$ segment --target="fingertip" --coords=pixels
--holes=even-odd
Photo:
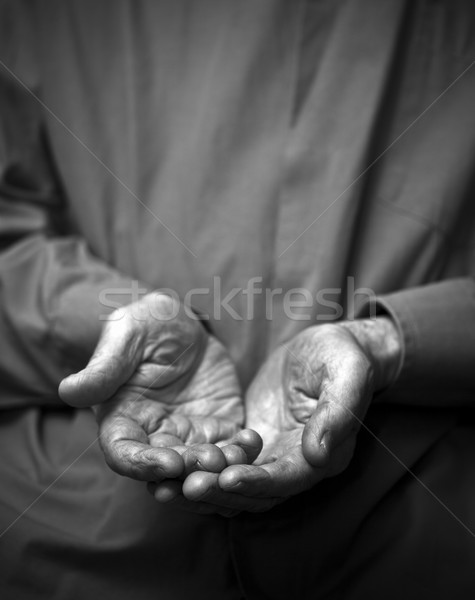
[[[315,431],[310,420],[305,427],[302,436],[302,452],[305,458],[312,466],[320,468],[325,467],[328,463],[330,458],[331,444],[331,434],[329,430],[320,431],[320,430]]]
[[[163,480],[163,476],[172,479],[179,477],[184,472],[184,461],[178,452],[170,448],[161,449],[160,463],[157,467],[157,473]]]
[[[86,368],[63,379],[59,385],[58,392],[62,400],[69,405],[79,408],[92,406],[100,403],[110,398],[116,390],[118,386],[112,383],[103,373],[92,371],[86,367]]]
[[[70,375],[61,381],[58,387],[58,394],[63,401],[69,404],[68,400],[69,396],[69,386],[70,388],[69,379]]]
[[[255,430],[249,429],[243,429],[236,434],[232,439],[232,443],[241,447],[244,451],[247,457],[247,461],[245,462],[252,463],[257,458],[262,450],[263,444],[262,437]]]
[[[156,484],[152,492],[153,495],[156,500],[161,503],[167,503],[171,502],[180,495],[182,487],[181,482],[174,480],[166,480],[159,484]]]
[[[262,439],[258,432],[252,429],[243,429],[237,433],[236,436],[240,440],[243,445],[246,444],[250,446],[256,447],[262,445]]]
[[[205,471],[193,471],[185,480],[182,488],[183,496],[187,499],[193,501],[197,501],[205,498],[209,491],[217,488],[217,482],[218,478],[217,474],[210,473]]]
[[[188,447],[186,451],[183,453],[183,457],[186,473],[190,473],[194,471],[206,471],[218,473],[222,471],[227,465],[225,456],[220,448],[213,444],[208,443],[204,444],[198,444]]]
[[[236,491],[236,487],[237,488],[241,482],[242,475],[242,471],[239,467],[239,465],[233,465],[223,470],[220,474],[218,478],[219,487],[223,490],[232,490]]]
[[[228,466],[233,465],[243,464],[248,462],[248,457],[244,449],[239,446],[235,444],[229,444],[220,448],[226,460]]]
[[[231,466],[224,470],[219,477],[219,486],[223,491],[244,497],[253,498],[268,498],[277,494],[274,493],[275,483],[274,478],[268,470],[260,466],[250,465]]]
[[[251,491],[261,485],[264,481],[268,479],[268,473],[260,467],[249,465],[233,465],[223,470],[219,476],[218,481],[220,488],[227,491],[232,491],[242,493],[251,490]]]
[[[58,388],[58,393],[61,399],[70,406],[81,408],[95,403],[93,402],[89,402],[85,396],[81,386],[81,372],[75,373],[68,376],[61,381]]]

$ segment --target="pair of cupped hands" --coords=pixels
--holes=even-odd
[[[203,514],[234,515],[241,511],[264,512],[289,497],[308,489],[324,478],[336,475],[347,467],[353,454],[357,433],[375,390],[385,387],[393,377],[398,359],[395,329],[389,319],[351,321],[309,327],[275,350],[261,367],[243,399],[235,369],[224,346],[173,297],[157,292],[114,312],[105,323],[99,342],[87,367],[61,381],[59,392],[64,402],[77,407],[92,406],[98,422],[100,443],[108,464],[117,473],[147,482],[149,490],[158,501]]]

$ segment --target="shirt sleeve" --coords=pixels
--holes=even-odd
[[[396,383],[380,396],[381,400],[388,401],[394,400],[427,405],[473,404],[473,395],[475,391],[475,279],[467,278],[450,279],[381,296],[376,299],[377,313],[385,313],[392,317],[399,331],[403,346],[403,354]]]
[[[50,157],[40,104],[3,64],[0,70],[0,407],[7,408],[38,404],[61,404],[56,391],[60,380],[67,374],[81,367],[91,354],[102,328],[104,317],[114,309],[133,300],[132,290],[149,291],[143,283],[138,284],[94,256],[83,239],[68,232],[66,203]]]

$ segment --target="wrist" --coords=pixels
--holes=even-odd
[[[341,325],[348,329],[354,336],[373,364],[375,372],[374,391],[381,391],[394,383],[399,373],[403,350],[402,341],[396,325],[390,317],[384,315],[369,319],[362,319],[342,322]]]

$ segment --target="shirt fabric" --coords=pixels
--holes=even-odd
[[[475,347],[474,221],[475,91],[475,10],[469,1],[346,0],[337,3],[272,0],[153,1],[2,2],[0,146],[0,368],[2,417],[2,531],[32,502],[36,502],[0,540],[5,567],[1,581],[8,597],[82,598],[100,594],[105,598],[174,598],[301,597],[401,597],[424,589],[473,591],[467,566],[474,556],[473,539],[393,457],[398,457],[474,526],[475,518],[467,500],[475,488],[468,458],[473,445],[469,418],[454,409],[425,410],[413,406],[449,396],[455,405],[473,398]],[[266,318],[265,294],[254,298],[254,319],[236,319],[224,310],[216,316],[211,293],[193,297],[198,311],[211,316],[210,327],[229,349],[245,388],[271,350],[312,323],[327,322],[333,311],[327,302],[314,302],[297,321],[285,318],[284,292],[304,287],[316,298],[325,289],[345,308],[342,317],[365,313],[364,293],[353,306],[352,290],[375,290],[380,306],[394,317],[405,342],[399,382],[385,393],[386,405],[374,406],[359,440],[356,456],[346,473],[264,515],[239,517],[231,522],[168,511],[148,497],[143,485],[112,474],[99,455],[91,412],[64,408],[56,392],[60,379],[83,364],[95,346],[105,311],[103,291],[117,303],[129,303],[134,280],[146,289],[171,288],[183,296],[192,288],[216,288],[218,276],[222,296],[258,277],[261,288],[282,289],[274,298],[272,319]],[[435,522],[445,530],[437,546],[428,542]],[[400,576],[388,591],[387,580],[393,564],[399,564]],[[441,543],[448,544],[455,558],[449,564],[441,554]],[[248,299],[238,296],[232,306],[241,315]],[[291,551],[293,571],[285,568]],[[55,481],[39,501],[36,496]]]

